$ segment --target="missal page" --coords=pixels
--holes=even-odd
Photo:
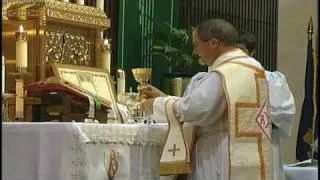
[[[60,71],[60,74],[62,79],[71,83],[79,86],[79,80],[78,80],[76,72],[73,71],[73,72],[69,70],[65,70]]]
[[[109,84],[106,76],[102,74],[101,75],[97,74],[96,73],[93,77],[93,82],[95,86],[97,94],[97,96],[106,100],[110,102],[110,103],[112,102],[111,93],[112,93],[111,88]]]

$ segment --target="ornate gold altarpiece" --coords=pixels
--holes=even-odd
[[[53,0],[10,0],[7,5],[4,1],[2,12],[2,37],[3,53],[7,59],[6,64],[8,71],[14,71],[15,67],[15,33],[21,23],[24,26],[28,36],[28,71],[34,73],[30,80],[31,82],[42,80],[51,75],[50,67],[52,62],[56,62],[66,64],[89,66],[94,67],[100,53],[101,37],[101,32],[110,27],[110,20],[106,15],[103,10],[97,8]],[[10,90],[14,89],[14,79],[8,79],[6,87]]]
[[[20,24],[22,24],[27,32],[28,42],[28,71],[33,74],[25,78],[25,85],[38,81],[41,81],[52,75],[51,64],[54,62],[65,64],[88,66],[94,67],[100,55],[102,42],[101,33],[110,27],[110,20],[106,15],[103,10],[93,7],[63,2],[55,0],[9,0],[2,3],[2,53],[6,58],[6,92],[10,92],[15,90],[15,77],[7,75],[15,71],[15,32],[17,32]]]

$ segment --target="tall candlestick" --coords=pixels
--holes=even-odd
[[[19,27],[19,32],[16,32],[16,68],[18,72],[26,72],[28,64],[28,55],[27,38],[27,34],[24,30],[23,26],[21,24]]]
[[[102,10],[104,10],[104,0],[97,0],[96,3],[96,7]]]
[[[2,57],[2,95],[4,95],[5,91],[5,59],[3,55]]]
[[[111,47],[108,41],[108,39],[105,39],[104,42],[102,50],[101,59],[101,68],[103,69],[107,69],[110,74],[110,69],[111,55],[111,51],[110,47]]]
[[[24,86],[24,80],[22,79],[16,79],[16,115],[15,113],[16,117],[16,118],[21,119],[25,118],[24,117],[24,88],[23,90]]]
[[[77,0],[77,4],[82,5],[84,5],[84,0]]]

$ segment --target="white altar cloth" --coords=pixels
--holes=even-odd
[[[154,124],[150,125],[140,124],[129,125],[123,124],[100,124],[78,123],[3,123],[2,132],[2,178],[5,180],[69,180],[73,179],[78,180],[104,180],[108,179],[108,172],[110,160],[110,153],[113,149],[116,153],[116,159],[118,163],[118,169],[114,179],[117,180],[152,180],[159,179],[158,171],[159,167],[159,160],[167,129],[167,125],[161,124]]]

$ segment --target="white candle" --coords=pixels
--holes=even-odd
[[[82,5],[84,5],[84,0],[77,0],[77,4]]]
[[[5,59],[3,55],[2,58],[2,96],[5,92]]]
[[[104,10],[104,0],[97,0],[96,3],[96,7],[102,10]]]
[[[106,49],[104,48],[103,48],[101,56],[101,68],[103,69],[107,69],[110,74],[110,68],[111,56],[111,52],[110,48]],[[104,46],[108,46],[111,47],[110,46],[107,39],[105,39],[104,42]]]
[[[102,53],[101,68],[103,69],[107,69],[110,74],[110,65],[111,53],[108,51],[103,51]]]
[[[27,57],[28,59],[28,51],[26,35],[24,29],[22,25],[20,25],[18,35],[22,35],[19,37],[17,37],[16,44],[16,67],[23,68],[27,68],[28,64]],[[21,37],[23,38],[20,38]]]
[[[119,69],[118,68],[117,77],[117,93],[118,97],[123,94],[125,93],[125,72],[123,70]]]

